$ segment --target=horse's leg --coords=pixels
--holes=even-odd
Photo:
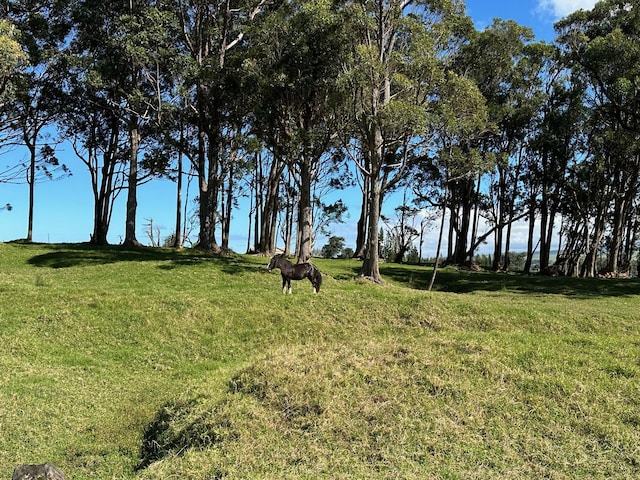
[[[291,281],[292,280],[288,278],[287,280],[288,288],[288,293],[291,294],[292,294]]]
[[[313,294],[317,294],[318,290],[318,284],[316,276],[314,271],[312,270],[308,275],[308,277],[307,277],[311,283],[313,287]]]
[[[281,274],[282,278],[282,293],[285,294],[286,292],[287,279],[284,274]]]

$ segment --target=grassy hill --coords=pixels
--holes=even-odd
[[[434,292],[425,292],[431,269],[387,264],[380,267],[387,284],[380,286],[355,279],[357,261],[316,260],[325,275],[321,293],[313,296],[308,281],[294,283],[292,295],[281,295],[279,273],[266,271],[267,258],[240,255],[220,259],[192,251],[97,249],[82,245],[34,245],[0,244],[0,478],[9,478],[16,464],[52,462],[71,479],[310,479],[631,478],[640,476],[640,321],[639,281],[553,278],[441,270]]]

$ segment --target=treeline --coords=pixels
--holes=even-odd
[[[363,197],[353,255],[363,259],[362,274],[379,282],[381,206],[388,193],[404,187],[419,208],[438,212],[441,234],[449,248],[437,255],[452,264],[470,262],[482,242],[493,239],[492,269],[508,269],[513,223],[524,220],[529,226],[528,249],[523,268],[530,272],[534,252],[538,255],[542,272],[551,267],[551,244],[560,240],[555,269],[569,275],[597,275],[597,259],[607,258],[603,271],[617,273],[627,271],[636,253],[638,232],[638,183],[640,164],[640,1],[605,0],[589,12],[579,11],[556,24],[557,38],[553,43],[536,42],[530,28],[499,19],[482,32],[475,29],[461,1],[368,0],[364,1],[316,0],[84,0],[74,1],[4,0],[0,26],[0,139],[3,147],[26,146],[31,160],[3,171],[1,182],[26,177],[32,190],[40,176],[53,177],[67,172],[56,158],[55,144],[66,140],[90,173],[95,204],[92,243],[105,245],[116,194],[127,195],[125,244],[136,245],[137,186],[160,176],[175,179],[177,191],[174,246],[183,244],[186,220],[182,203],[183,178],[192,175],[198,186],[197,245],[204,249],[228,248],[232,212],[240,196],[250,197],[251,249],[272,254],[279,234],[301,261],[310,258],[315,234],[344,213],[343,204],[323,204],[326,191],[358,183]],[[397,230],[403,242],[411,233],[408,223]],[[31,196],[28,239],[33,229]]]

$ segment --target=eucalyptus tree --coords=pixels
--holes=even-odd
[[[52,132],[59,113],[57,103],[60,97],[56,93],[52,93],[51,82],[52,78],[45,75],[50,72],[33,71],[26,74],[23,78],[22,86],[16,93],[15,99],[11,106],[11,113],[13,117],[12,128],[18,133],[21,145],[25,147],[28,153],[28,160],[22,164],[25,175],[21,183],[26,179],[28,187],[28,216],[26,241],[33,241],[35,194],[36,184],[46,180],[57,180],[68,176],[72,173],[65,164],[60,162],[56,154],[56,147],[59,140]]]
[[[541,109],[534,134],[528,143],[526,188],[531,194],[529,202],[530,222],[534,222],[534,211],[540,219],[539,238],[538,242],[539,246],[540,268],[543,272],[550,266],[551,250],[558,225],[558,220],[564,209],[567,198],[567,190],[573,165],[584,152],[585,113],[584,90],[582,83],[568,76],[562,64],[558,62],[554,55],[548,59],[556,65],[550,69],[544,88],[546,99]]]
[[[597,266],[598,253],[604,250],[608,252],[606,264],[599,270],[609,273],[629,272],[633,254],[636,248],[638,204],[638,183],[640,175],[640,152],[638,135],[622,128],[599,115],[596,108],[588,122],[589,140],[588,150],[583,159],[577,163],[567,184],[568,193],[562,214],[565,223],[563,248],[560,254],[561,266],[567,274],[593,276],[599,273]]]
[[[65,111],[60,120],[60,127],[71,144],[76,155],[86,167],[90,175],[94,204],[93,230],[91,234],[90,243],[98,245],[108,245],[107,237],[116,198],[126,184],[126,172],[125,168],[127,159],[126,151],[127,143],[126,134],[117,112],[111,104],[109,96],[104,96],[102,91],[91,86],[88,82],[74,81],[68,88]],[[81,64],[68,68],[70,78],[79,79],[91,74]]]
[[[193,132],[194,128],[186,119],[188,112],[185,107],[187,103],[180,74],[174,73],[173,77],[167,86],[171,93],[170,95],[165,94],[166,98],[158,110],[159,114],[148,133],[153,140],[150,146],[146,147],[139,166],[153,177],[166,178],[176,182],[175,227],[174,232],[170,235],[171,245],[175,248],[181,248],[188,239],[186,230],[188,219],[186,208],[189,196],[189,186],[193,176],[193,168],[195,153],[194,145],[187,140],[196,136]],[[183,187],[185,178],[187,179],[187,188]]]
[[[177,38],[181,48],[191,57],[191,63],[187,71],[186,80],[193,89],[193,100],[189,107],[194,113],[192,120],[197,129],[197,154],[195,159],[199,186],[199,234],[198,247],[204,249],[217,248],[216,229],[218,222],[220,196],[224,178],[229,170],[224,163],[230,138],[225,136],[225,132],[236,124],[229,118],[229,113],[233,108],[232,102],[238,102],[237,90],[240,85],[237,80],[238,69],[241,64],[245,45],[245,29],[270,4],[268,0],[243,1],[167,0],[171,10],[176,12],[180,28],[180,34]]]
[[[175,77],[172,71],[180,62],[174,39],[177,34],[177,23],[172,12],[166,10],[162,2],[151,0],[129,0],[127,6],[113,19],[104,19],[113,22],[114,28],[113,34],[107,41],[112,44],[111,60],[119,71],[117,80],[121,93],[121,102],[122,117],[127,129],[129,144],[129,165],[127,179],[127,194],[124,244],[129,245],[139,245],[136,234],[137,187],[146,177],[139,172],[140,152],[147,140],[154,141],[151,133],[163,125],[162,118],[168,108],[164,105],[173,87],[172,81]]]
[[[519,205],[522,201],[520,189],[525,154],[526,138],[530,134],[537,109],[541,103],[541,75],[544,71],[544,45],[531,44],[534,38],[532,30],[515,22],[496,19],[493,24],[482,32],[476,32],[462,49],[457,61],[457,68],[475,81],[487,101],[489,120],[495,127],[483,136],[479,147],[485,154],[491,154],[495,159],[495,165],[490,178],[488,196],[490,208],[484,212],[493,228],[494,240],[493,267],[507,269],[511,226],[518,214]]]
[[[296,0],[282,3],[263,20],[252,36],[252,68],[261,90],[255,115],[257,129],[264,132],[263,140],[286,164],[295,181],[298,195],[296,229],[296,253],[299,261],[304,262],[310,258],[314,240],[314,192],[319,179],[332,171],[326,166],[333,162],[331,152],[337,145],[336,128],[336,113],[341,107],[341,92],[337,84],[349,48],[347,24],[344,11],[328,0],[316,1]]]
[[[564,207],[561,213],[563,220],[563,245],[559,256],[562,260],[561,267],[566,275],[593,277],[599,272],[599,257],[607,232],[611,232],[610,223],[612,218],[621,218],[613,212],[620,211],[621,200],[617,198],[621,181],[628,181],[632,178],[618,174],[618,156],[628,156],[635,147],[635,143],[619,126],[616,132],[608,122],[598,114],[598,110],[591,110],[591,116],[585,124],[589,141],[587,148],[579,161],[572,166],[566,188]]]
[[[255,138],[249,135],[243,112],[237,118],[235,128],[227,129],[225,137],[228,146],[223,156],[222,183],[221,198],[220,202],[221,206],[221,247],[223,251],[230,251],[231,222],[233,211],[238,205],[239,198],[247,195],[247,189],[242,181],[249,173],[253,167],[252,161],[256,148]]]
[[[281,203],[279,194],[282,176],[286,168],[286,164],[279,154],[279,148],[270,151],[266,149],[256,155],[254,182],[256,205],[256,225],[254,251],[269,255],[275,252],[277,235],[277,224],[278,212]]]
[[[378,268],[379,220],[384,194],[398,184],[405,176],[408,160],[423,154],[430,135],[429,118],[437,91],[445,76],[444,72],[452,54],[459,46],[459,42],[472,28],[461,1],[365,0],[351,3],[352,29],[355,41],[353,62],[343,78],[351,96],[354,139],[350,144],[359,150],[350,155],[364,176],[368,198],[368,226],[365,256],[360,274],[377,282],[383,282]]]
[[[486,101],[473,81],[449,71],[439,90],[439,95],[434,111],[434,143],[429,154],[418,166],[417,182],[415,186],[419,200],[427,202],[441,210],[440,231],[436,254],[436,262],[431,283],[432,287],[437,273],[444,233],[445,219],[448,211],[449,217],[448,247],[447,261],[451,263],[462,264],[469,260],[469,254],[476,246],[469,247],[469,234],[472,221],[471,213],[476,197],[475,181],[479,173],[487,170],[487,159],[477,146],[488,127]]]
[[[126,163],[129,157],[127,129],[123,121],[123,106],[125,102],[123,88],[125,74],[115,60],[121,58],[113,40],[116,29],[115,21],[123,12],[125,5],[121,2],[102,2],[95,0],[86,0],[72,5],[73,36],[55,68],[68,72],[61,84],[65,92],[64,107],[59,124],[65,136],[71,143],[76,154],[89,171],[94,199],[94,222],[91,242],[100,245],[108,244],[107,237],[115,200],[126,184]]]
[[[52,132],[61,108],[61,91],[59,87],[63,73],[55,68],[56,59],[59,55],[70,29],[67,4],[60,2],[44,2],[36,0],[17,0],[8,3],[8,15],[19,28],[29,63],[15,83],[16,87],[13,100],[7,107],[6,112],[10,117],[10,126],[19,136],[21,145],[25,147],[28,153],[28,161],[24,164],[25,176],[29,189],[28,216],[26,240],[31,241],[33,237],[33,225],[36,182],[60,178],[70,173],[67,167],[59,162],[55,154],[55,146],[58,141]]]
[[[66,107],[61,123],[75,150],[91,174],[95,204],[94,230],[92,241],[99,244],[107,243],[107,234],[115,198],[125,187],[128,193],[124,243],[137,245],[136,228],[137,188],[143,177],[139,171],[139,152],[145,141],[153,139],[143,131],[155,127],[162,110],[167,65],[163,60],[173,57],[169,40],[173,40],[171,14],[154,2],[132,1],[102,2],[95,0],[84,0],[71,5],[72,34],[58,67],[69,73],[63,82],[67,92]]]
[[[640,134],[623,130],[619,128],[609,133],[611,154],[607,159],[615,168],[609,183],[615,194],[611,203],[611,212],[609,226],[609,236],[607,244],[608,260],[604,268],[604,272],[616,274],[629,273],[634,254],[637,249],[636,242],[638,232],[637,228],[640,179]]]
[[[555,25],[559,35],[557,40],[574,75],[588,83],[589,100],[604,123],[610,127],[606,137],[615,153],[616,164],[611,187],[616,191],[608,245],[608,271],[618,273],[620,260],[629,261],[620,257],[625,239],[626,226],[634,223],[632,216],[636,214],[634,203],[639,187],[638,176],[640,165],[640,156],[628,147],[636,146],[640,135],[640,88],[637,83],[640,76],[640,0],[606,0],[597,3],[592,10],[576,12]],[[626,250],[632,252],[633,248]]]

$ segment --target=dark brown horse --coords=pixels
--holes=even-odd
[[[292,293],[291,286],[291,280],[301,280],[307,277],[313,286],[313,294],[317,293],[320,289],[322,281],[322,275],[316,266],[309,262],[293,264],[284,258],[284,255],[280,254],[272,257],[267,268],[269,272],[276,268],[280,269],[282,280],[282,287],[283,293]]]

